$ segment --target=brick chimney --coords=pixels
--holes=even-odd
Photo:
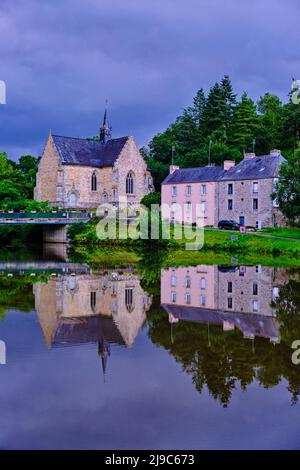
[[[277,149],[274,149],[270,151],[270,155],[273,156],[280,156],[281,154],[281,150]]]
[[[176,165],[170,165],[169,170],[169,174],[171,174],[175,172],[175,171],[180,169],[180,167]]]
[[[223,164],[224,166],[224,170],[226,170],[226,171],[235,166],[235,162],[231,160],[225,160]]]
[[[256,154],[254,153],[244,153],[244,159],[248,159],[255,158],[256,156]]]

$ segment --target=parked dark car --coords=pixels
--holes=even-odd
[[[218,265],[218,271],[224,273],[232,272],[236,272],[238,270],[238,266],[228,265]]]
[[[218,228],[220,229],[229,230],[233,230],[238,231],[240,227],[240,224],[232,220],[220,220],[218,224]]]

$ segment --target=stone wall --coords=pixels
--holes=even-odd
[[[273,191],[273,183],[272,179],[260,179],[256,180],[230,181],[219,181],[219,188],[218,204],[219,210],[219,219],[233,220],[239,223],[239,219],[242,215],[245,219],[245,225],[248,226],[268,227],[273,225],[273,202],[271,198],[271,195]],[[253,209],[253,198],[258,199],[258,210]],[[258,193],[253,193],[253,183],[258,182]],[[228,194],[228,185],[233,184],[233,195]],[[228,201],[230,198],[233,202],[233,206],[232,210],[228,210]]]
[[[36,186],[34,192],[34,199],[38,201],[48,201],[54,205],[56,205],[57,197],[57,174],[59,163],[59,156],[56,150],[51,134],[48,139],[41,159],[39,165],[38,172],[36,178]]]
[[[128,204],[138,204],[144,196],[153,190],[153,183],[151,173],[147,170],[147,166],[133,138],[134,137],[129,137],[117,160],[116,161],[113,169],[115,177],[114,185],[118,190],[118,197],[127,197]],[[126,194],[126,178],[129,171],[133,172],[135,181],[134,186],[134,194],[130,195]]]
[[[252,266],[238,267],[235,271],[223,272],[218,270],[218,277],[216,285],[218,302],[216,309],[224,311],[231,311],[247,313],[254,313],[267,316],[272,316],[273,314],[271,303],[273,299],[274,273],[274,268],[258,266]],[[253,294],[253,285],[257,284],[257,294]],[[232,307],[228,308],[228,298],[232,298]],[[228,292],[228,283],[231,283],[232,292]],[[253,301],[257,301],[257,308],[254,308]]]
[[[57,199],[61,201],[61,206],[67,208],[96,209],[103,201],[106,193],[109,201],[111,197],[112,187],[112,168],[110,167],[104,168],[86,167],[75,165],[63,165],[61,170],[63,174],[61,178],[62,197]],[[93,173],[95,173],[97,178],[97,191],[92,191],[91,181]]]

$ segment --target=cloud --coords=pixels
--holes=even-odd
[[[177,0],[113,0],[54,0],[50,3],[36,0],[17,0],[13,2],[2,0],[0,8],[0,53],[1,61],[0,78],[7,83],[7,105],[0,107],[0,149],[9,151],[12,157],[18,157],[16,149],[42,150],[44,141],[50,128],[58,134],[88,136],[97,134],[102,115],[105,99],[109,98],[110,118],[115,136],[133,133],[141,145],[147,143],[155,133],[165,128],[191,100],[197,89],[202,86],[206,89],[226,73],[231,76],[236,90],[240,93],[246,88],[255,99],[266,91],[279,94],[283,99],[288,94],[292,76],[296,75],[300,67],[300,61],[297,55],[299,6],[296,0],[281,2],[277,0],[255,0],[248,2],[217,0],[188,0],[184,2]]]

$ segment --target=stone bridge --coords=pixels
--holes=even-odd
[[[65,243],[68,241],[67,236],[67,229],[68,225],[79,223],[86,223],[92,218],[94,214],[86,212],[77,212],[73,211],[69,212],[65,211],[37,212],[34,211],[30,212],[14,212],[11,211],[7,212],[0,212],[0,225],[43,225],[43,241],[51,243]]]

